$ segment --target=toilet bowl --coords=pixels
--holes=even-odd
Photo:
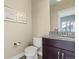
[[[31,46],[27,46],[29,47],[25,48],[25,53],[26,59],[38,59],[38,55],[42,56],[42,38],[33,38],[33,45]]]
[[[26,59],[38,59],[37,52],[37,48],[33,46],[30,46],[25,49],[25,53]]]
[[[42,56],[42,48],[39,48],[38,52],[37,52],[39,56]]]

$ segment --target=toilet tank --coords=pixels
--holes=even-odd
[[[42,47],[42,38],[40,37],[34,37],[33,40],[33,44],[34,46],[39,48]]]

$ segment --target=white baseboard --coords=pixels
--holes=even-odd
[[[18,59],[23,56],[25,55],[23,51],[22,53],[18,54],[19,55],[14,56],[11,58],[9,59]]]

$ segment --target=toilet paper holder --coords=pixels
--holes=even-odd
[[[16,42],[15,41],[14,46],[18,46],[22,43],[20,42]]]

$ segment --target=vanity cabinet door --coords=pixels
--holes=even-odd
[[[62,50],[62,59],[75,59],[75,53],[73,52],[68,51],[64,50]]]
[[[43,50],[43,59],[61,59],[61,50],[53,47],[45,46]]]
[[[75,59],[75,50],[74,46],[75,46],[74,42],[67,41],[59,40],[51,39],[47,38],[43,38],[43,59]]]

